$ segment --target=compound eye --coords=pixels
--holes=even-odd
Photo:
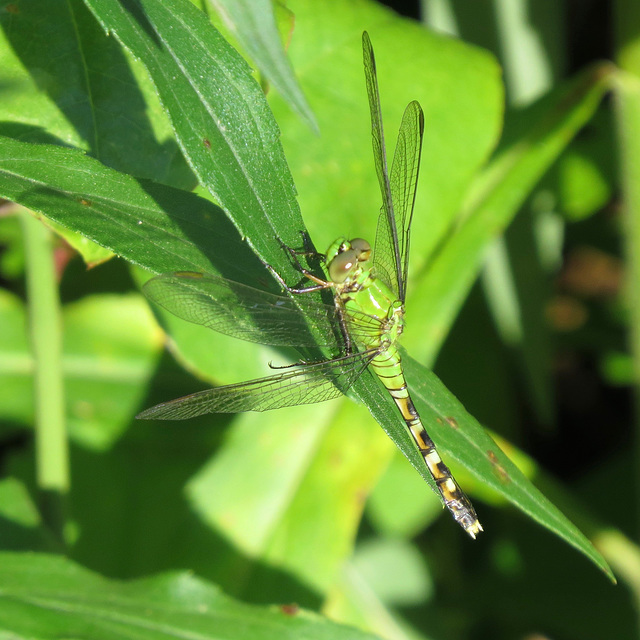
[[[352,250],[356,253],[356,257],[359,262],[364,262],[368,260],[371,256],[372,251],[371,246],[367,240],[360,238],[356,238],[350,241]]]
[[[329,266],[329,275],[332,282],[340,284],[343,283],[352,272],[357,264],[357,254],[352,248],[337,255],[331,262]]]

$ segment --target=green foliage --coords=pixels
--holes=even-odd
[[[226,596],[218,589],[188,574],[162,576],[125,583],[109,580],[85,570],[58,556],[43,555],[39,557],[20,554],[3,553],[0,574],[4,590],[0,599],[0,617],[3,621],[3,632],[19,637],[57,638],[61,636],[114,640],[120,638],[146,639],[195,635],[204,639],[242,637],[260,640],[308,637],[320,640],[338,637],[356,640],[365,640],[374,636],[330,622],[307,612],[300,612],[294,607],[269,608],[244,605]]]
[[[23,253],[10,217],[0,219],[0,270],[9,287],[0,291],[0,431],[7,445],[7,476],[0,488],[0,632],[17,637],[159,637],[197,633],[204,638],[373,637],[305,611],[240,603],[296,603],[385,637],[477,637],[495,624],[494,638],[537,630],[596,639],[604,622],[590,623],[596,613],[558,604],[567,614],[561,623],[535,604],[544,596],[557,603],[565,590],[580,590],[611,605],[623,634],[631,625],[631,610],[591,566],[559,545],[569,543],[607,574],[639,555],[617,513],[585,510],[574,489],[558,484],[516,448],[525,441],[516,426],[518,401],[550,429],[555,418],[550,376],[552,341],[541,317],[560,244],[538,242],[518,211],[538,221],[547,210],[532,196],[542,183],[567,221],[589,220],[613,190],[615,175],[602,156],[612,152],[609,121],[599,104],[618,72],[606,64],[586,68],[526,108],[505,111],[500,65],[488,51],[433,32],[369,0],[289,1],[295,24],[286,58],[268,3],[219,3],[226,27],[247,54],[247,63],[196,4],[181,0],[75,0],[65,3],[14,0],[0,4],[0,195],[40,216],[92,269],[85,273],[68,249],[57,248],[62,279],[64,404],[71,449],[71,487],[66,500],[64,542],[55,537],[29,435],[35,419],[32,379],[39,366],[27,339],[20,268],[34,257]],[[424,479],[430,480],[392,401],[372,375],[361,376],[348,399],[263,414],[211,416],[186,424],[139,424],[132,419],[140,409],[202,387],[162,352],[163,336],[121,264],[129,262],[137,284],[150,273],[184,270],[212,273],[278,293],[278,286],[260,261],[268,262],[291,284],[299,279],[280,243],[298,247],[304,230],[322,251],[338,234],[373,238],[380,200],[373,167],[360,38],[367,28],[376,51],[388,150],[393,148],[403,108],[417,98],[425,111],[425,145],[413,228],[405,344],[407,377],[419,411],[443,456],[474,499],[486,533],[472,545],[438,508],[438,501],[369,417],[366,408]],[[269,374],[266,363],[323,357],[320,350],[302,354],[249,345],[159,313],[179,364],[209,383],[231,382]],[[496,331],[474,287],[488,251],[506,231],[504,250],[483,277]],[[252,72],[254,65],[277,92],[266,99]],[[509,503],[557,536],[560,542],[507,509]],[[594,139],[571,141],[589,121],[598,129]],[[439,353],[438,370],[462,402],[429,370]],[[620,572],[629,586],[640,578],[630,570]],[[612,537],[598,519],[620,528]],[[499,433],[495,443],[479,422]],[[525,390],[521,399],[510,376]]]

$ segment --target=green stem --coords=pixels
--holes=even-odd
[[[52,235],[46,227],[26,211],[21,218],[26,248],[29,330],[35,365],[34,375],[36,476],[43,522],[63,541],[66,500],[69,488],[69,471],[68,448],[65,420],[62,363],[62,325],[54,261]]]

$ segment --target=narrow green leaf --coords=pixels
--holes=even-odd
[[[177,270],[189,270],[219,273],[239,280],[266,273],[220,209],[209,201],[187,192],[146,181],[140,181],[110,169],[79,151],[58,146],[23,143],[0,137],[0,195],[42,214],[68,228],[81,233],[95,242],[130,261],[156,273]],[[283,252],[279,250],[280,266],[287,264]]]
[[[23,210],[22,217],[27,269],[27,302],[30,344],[34,360],[34,375],[36,478],[41,506],[46,525],[63,541],[67,518],[67,501],[70,485],[69,448],[65,417],[62,360],[62,329],[60,300],[55,270],[53,234],[29,213]]]
[[[613,580],[613,575],[606,561],[589,540],[536,488],[501,450],[476,420],[466,411],[461,403],[450,393],[433,373],[410,357],[403,357],[407,379],[417,406],[430,433],[446,459],[456,460],[483,483],[492,488],[536,521],[563,539],[586,556]],[[421,461],[416,454],[407,456],[414,466]],[[479,517],[482,522],[481,511]]]
[[[211,0],[227,26],[258,67],[260,71],[277,90],[298,115],[302,117],[315,133],[319,132],[316,120],[296,79],[281,42],[274,15],[274,9],[271,0]]]
[[[279,131],[264,97],[247,64],[210,23],[205,14],[186,0],[85,0],[105,29],[112,34],[145,65],[170,116],[176,135],[187,160],[203,186],[211,192],[236,225],[242,237],[246,237],[260,256],[274,265],[282,252],[274,237],[279,237],[292,246],[300,244],[299,234],[304,228],[295,196],[295,190],[279,140]]]
[[[456,460],[482,482],[497,491],[518,508],[583,553],[613,580],[613,575],[606,561],[587,538],[535,487],[509,459],[476,420],[465,410],[463,405],[447,390],[435,374],[403,352],[403,364],[412,395],[426,428],[436,444],[444,460]],[[404,423],[386,400],[387,393],[373,376],[363,375],[358,390],[366,388],[366,404],[374,417],[426,482],[434,485],[414,444],[402,434],[407,431]],[[482,510],[477,514],[482,523]]]

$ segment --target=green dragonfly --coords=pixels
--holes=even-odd
[[[403,330],[410,232],[421,153],[424,124],[423,113],[418,101],[411,102],[404,112],[390,174],[387,165],[374,54],[368,34],[363,32],[363,48],[366,85],[371,115],[374,159],[383,202],[379,217],[374,251],[366,240],[338,238],[325,254],[287,249],[297,268],[310,283],[302,288],[291,288],[274,269],[265,265],[289,295],[275,295],[221,277],[191,272],[180,272],[153,277],[143,287],[148,298],[180,318],[247,341],[277,346],[322,346],[331,348],[337,355],[331,359],[285,367],[272,376],[203,391],[156,405],[136,416],[143,419],[186,419],[204,414],[267,410],[328,400],[343,395],[369,366],[374,371],[393,398],[446,506],[456,520],[473,539],[482,529],[475,510],[441,459],[414,406],[404,377],[397,341]],[[300,255],[319,258],[325,267],[321,278],[301,265]],[[311,293],[327,289],[333,293],[334,305],[326,304]],[[367,266],[372,256],[373,266]]]

